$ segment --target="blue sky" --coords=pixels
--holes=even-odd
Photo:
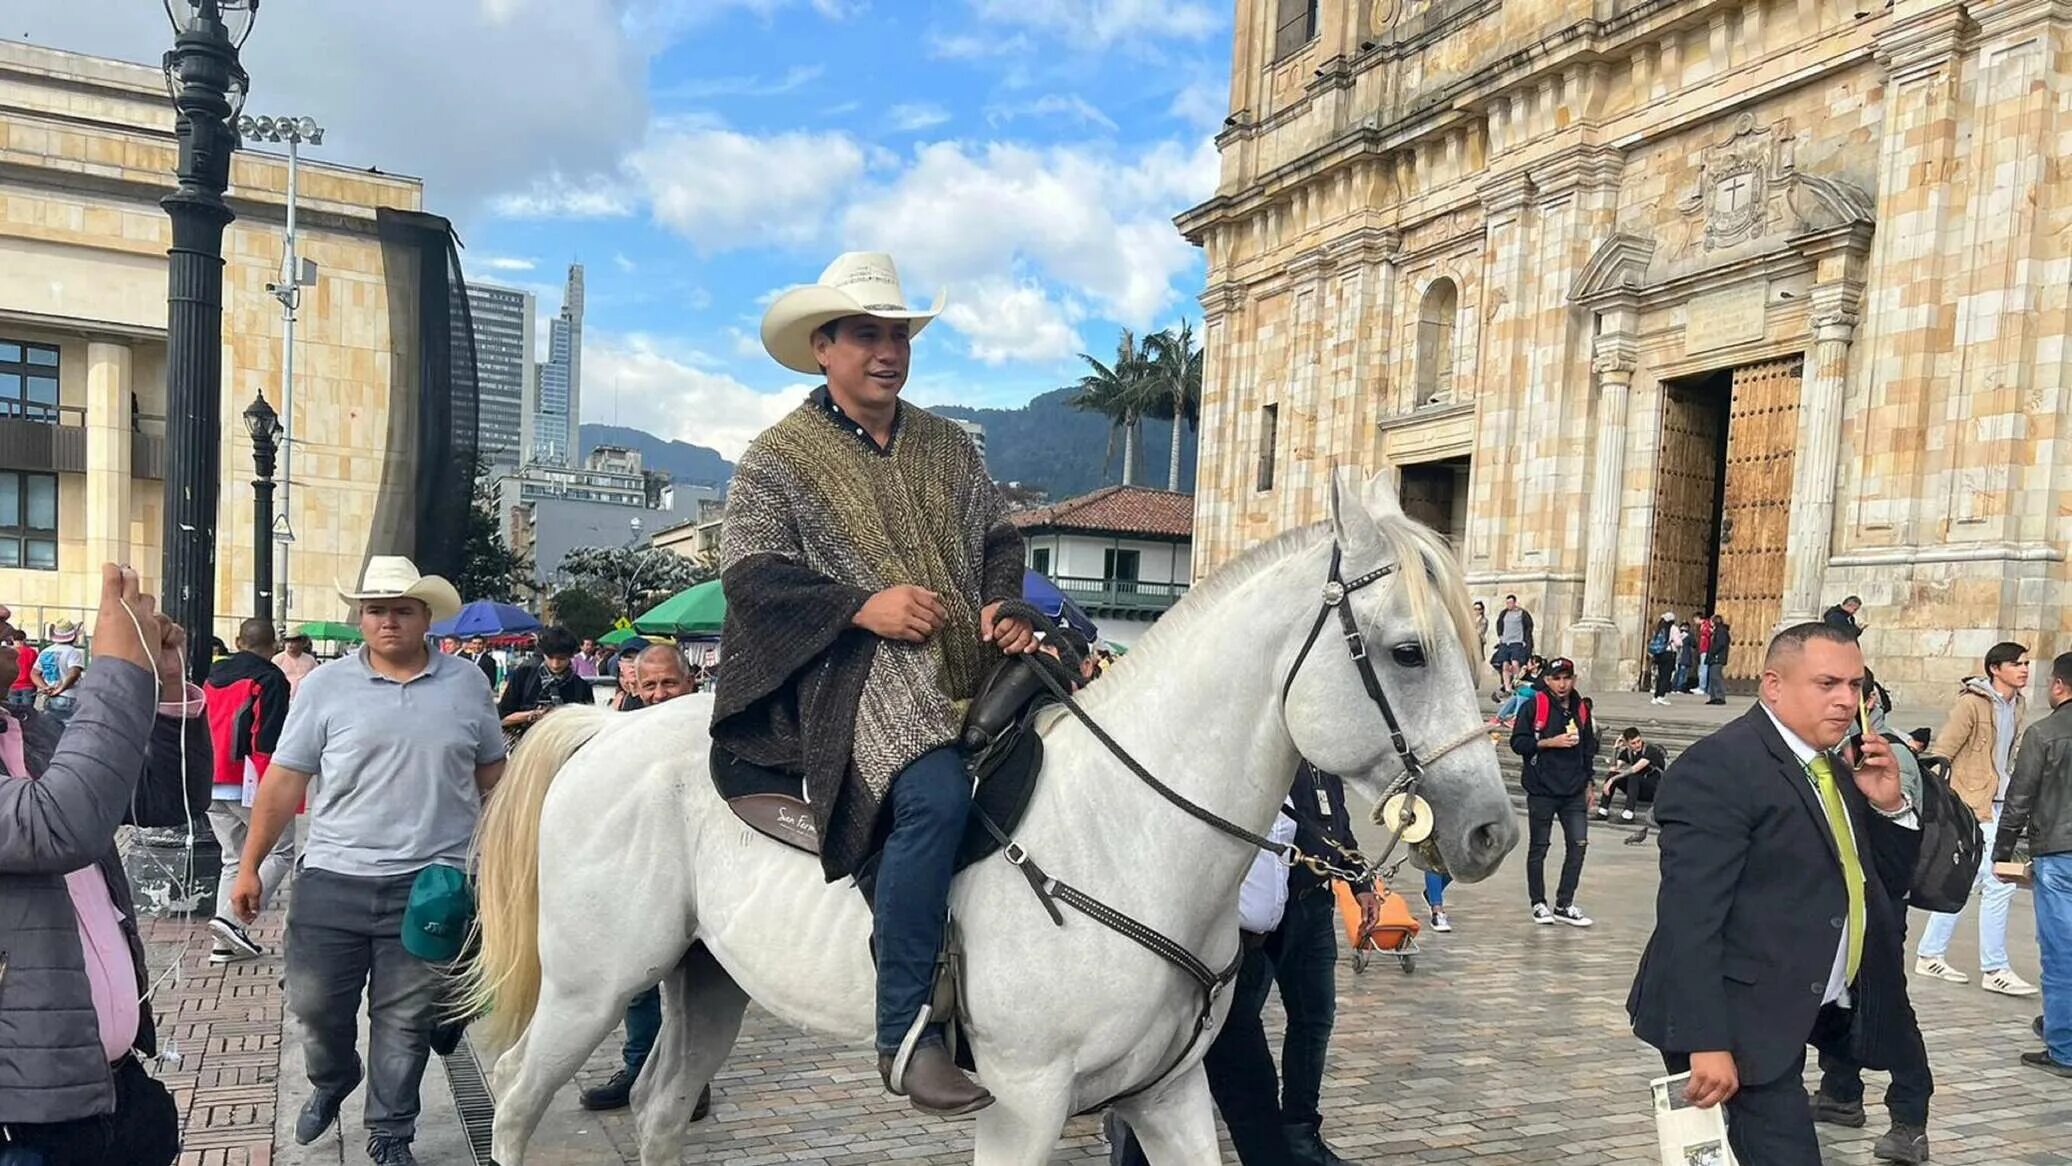
[[[1077,351],[1111,352],[1118,327],[1157,328],[1198,313],[1201,256],[1171,229],[1172,216],[1212,194],[1217,164],[1210,138],[1226,112],[1232,3],[1216,0],[365,0],[353,5],[277,0],[265,5],[244,54],[255,84],[247,112],[310,114],[326,125],[325,159],[425,176],[427,207],[456,221],[469,277],[535,290],[544,316],[557,310],[565,264],[583,261],[589,286],[583,420],[630,424],[732,453],[795,401],[800,382],[761,353],[755,327],[771,294],[814,277],[834,254],[848,248],[892,251],[915,299],[946,290],[952,307],[918,344],[912,400],[1010,406],[1077,378]],[[0,34],[110,56],[152,61],[168,40],[162,16],[140,0],[88,0],[0,18]]]

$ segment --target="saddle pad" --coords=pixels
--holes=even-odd
[[[801,777],[748,763],[716,743],[711,748],[709,766],[716,790],[743,823],[776,841],[808,853],[819,854],[819,840],[811,806],[804,799]],[[1043,757],[1042,739],[1032,726],[1033,710],[988,753],[971,764],[979,782],[974,797],[974,808],[985,813],[1003,832],[1011,834],[1027,809]],[[1000,846],[974,814],[958,850],[957,871],[997,852]],[[860,868],[858,880],[861,885],[876,871],[875,854]]]

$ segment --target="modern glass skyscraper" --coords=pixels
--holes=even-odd
[[[479,450],[489,465],[515,469],[521,465],[525,448],[523,419],[535,373],[535,297],[529,292],[494,285],[469,282],[467,291],[476,340]]]
[[[584,292],[584,273],[580,263],[569,266],[563,304],[559,315],[550,325],[548,361],[539,367],[537,393],[532,421],[531,456],[535,463],[572,467],[580,461],[579,438],[581,384],[581,357]]]

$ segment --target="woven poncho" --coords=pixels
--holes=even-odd
[[[995,654],[979,640],[979,611],[990,602],[1020,597],[1023,545],[969,437],[951,421],[901,403],[889,448],[880,451],[815,397],[755,439],[735,468],[722,536],[721,576],[727,607],[713,725],[714,740],[749,762],[804,774],[822,839],[823,866],[830,880],[852,873],[873,848],[879,810],[893,777],[919,756],[956,740],[963,709]],[[903,583],[922,586],[940,595],[950,623],[923,645],[884,640],[850,625],[855,613],[877,591]]]

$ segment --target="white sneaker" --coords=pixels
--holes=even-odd
[[[1956,970],[1939,957],[1922,957],[1917,959],[1914,970],[1916,975],[1930,977],[1953,983],[1964,984],[1969,982],[1968,976]]]
[[[2038,989],[2020,978],[2009,968],[2002,968],[1982,975],[1981,987],[1988,991],[2013,997],[2025,997],[2038,995]]]
[[[1535,924],[1552,925],[1555,919],[1554,914],[1544,902],[1532,904],[1531,913],[1532,920]]]
[[[1442,909],[1434,908],[1431,913],[1432,930],[1437,933],[1448,933],[1453,930],[1448,914]]]
[[[1622,810],[1620,817],[1622,822],[1629,823],[1635,821],[1635,814],[1630,810]]]
[[[1552,914],[1554,920],[1574,927],[1585,928],[1593,926],[1594,921],[1586,915],[1576,906],[1572,904],[1568,906],[1556,909]]]

